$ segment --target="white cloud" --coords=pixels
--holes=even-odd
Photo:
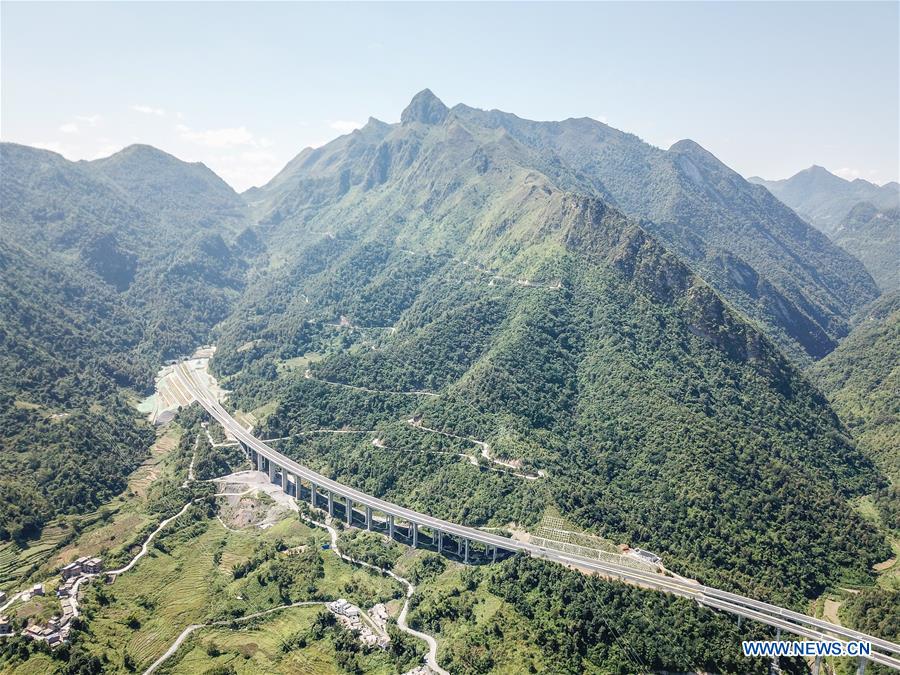
[[[105,158],[110,156],[122,149],[122,145],[105,144],[92,153],[90,153],[84,158],[91,160]]]
[[[144,114],[153,115],[162,117],[166,116],[166,111],[163,109],[145,105],[132,105],[131,108],[134,111]]]
[[[86,124],[91,127],[95,127],[103,120],[102,116],[100,114],[76,116],[76,121]]]
[[[59,127],[59,132],[67,134],[77,134],[79,131],[79,127],[74,123],[70,122],[64,124]]]
[[[331,128],[343,134],[349,133],[356,129],[363,127],[363,123],[349,120],[331,120],[328,125]]]
[[[64,147],[60,143],[56,142],[36,142],[29,144],[36,148],[48,150],[54,152],[61,154],[64,154]]]
[[[838,176],[847,180],[853,180],[857,178],[860,178],[863,172],[856,168],[844,167],[834,171],[833,173]]]
[[[195,130],[183,124],[178,124],[175,128],[183,140],[214,148],[228,148],[238,146],[260,147],[260,143],[245,126],[216,129]]]
[[[244,161],[252,163],[271,162],[275,162],[277,158],[273,153],[262,150],[255,150],[241,153],[240,158]]]

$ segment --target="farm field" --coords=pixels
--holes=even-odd
[[[0,589],[8,590],[19,587],[30,579],[41,580],[54,573],[57,568],[82,555],[100,555],[115,551],[130,541],[132,535],[156,519],[146,514],[144,507],[149,485],[160,477],[173,475],[176,468],[166,461],[178,444],[182,431],[177,425],[170,425],[159,436],[148,457],[131,475],[127,489],[115,499],[92,512],[79,516],[63,516],[45,526],[39,538],[23,548],[10,541],[0,546]]]

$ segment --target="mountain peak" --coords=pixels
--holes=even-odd
[[[440,124],[445,120],[449,112],[447,106],[428,89],[426,88],[415,95],[409,104],[403,111],[401,115],[401,124],[408,124],[416,121],[423,124]]]

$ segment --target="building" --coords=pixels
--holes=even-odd
[[[661,563],[661,558],[654,553],[638,548],[630,548],[629,554],[645,562],[655,565]]]
[[[12,626],[9,617],[4,615],[5,616],[0,616],[0,635],[6,635],[12,633]]]
[[[72,597],[74,589],[77,578],[75,577],[70,577],[62,584],[57,588],[56,593],[57,597],[63,598]]]
[[[102,559],[98,557],[94,557],[87,560],[82,564],[82,568],[85,574],[98,574],[102,571],[103,567],[102,563]]]
[[[60,571],[60,574],[63,580],[67,580],[71,578],[79,576],[81,573],[81,565],[78,561],[74,561],[64,566]]]
[[[36,583],[32,589],[31,596],[44,596],[44,588],[42,583]]]

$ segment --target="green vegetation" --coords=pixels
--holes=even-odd
[[[300,350],[324,355],[310,367],[312,378],[271,368],[277,356],[264,345],[241,353],[251,374],[233,377],[234,401],[247,409],[275,389],[281,402],[264,427],[266,437],[290,436],[278,446],[287,454],[340,481],[437,516],[472,525],[536,524],[549,502],[585,531],[659,552],[670,568],[705,581],[802,606],[804,597],[816,597],[828,584],[870,581],[870,567],[890,555],[883,538],[851,508],[847,500],[886,484],[845,433],[823,399],[769,341],[729,310],[713,292],[644,234],[591,203],[573,203],[584,210],[561,220],[567,250],[552,250],[533,260],[535,278],[561,278],[562,290],[452,283],[451,278],[478,279],[473,269],[439,266],[407,310],[393,318],[397,331],[364,348],[365,335],[347,334],[348,345],[323,332],[308,332]],[[480,451],[470,442],[415,429],[405,421],[417,416],[429,427],[486,442],[548,476],[535,482],[473,466],[459,457]],[[363,287],[403,264],[404,253],[394,252],[381,268],[355,281]],[[311,429],[375,430],[359,435],[296,435]],[[303,302],[295,319],[279,314],[274,321],[300,323],[309,310]],[[350,253],[335,264],[340,268],[363,268]],[[303,287],[314,304],[321,274]],[[421,390],[438,393],[437,398],[385,393]],[[632,258],[611,257],[609,251],[636,250]],[[271,384],[260,386],[259,373],[271,372]],[[787,530],[793,533],[789,548],[781,539]]]
[[[351,529],[343,532],[340,536],[339,547],[342,552],[352,558],[384,569],[391,569],[395,564],[404,551],[404,547],[377,533]]]
[[[897,409],[897,393],[900,388],[900,367],[897,356],[900,345],[900,292],[884,295],[861,315],[857,327],[837,350],[817,364],[811,371],[813,377],[828,396],[833,406],[865,451],[897,485],[900,481],[900,414]],[[895,499],[879,499],[893,514],[889,519],[894,529],[900,529],[900,522],[896,517],[896,492]]]
[[[150,148],[135,146],[104,161],[72,163],[52,153],[4,143],[0,223],[0,569],[5,583],[42,572],[79,552],[103,553],[108,565],[125,562],[160,520],[197,501],[156,539],[147,557],[111,585],[90,584],[82,624],[70,648],[49,654],[15,639],[2,645],[3,672],[128,672],[144,670],[191,624],[217,623],[196,631],[165,668],[173,672],[392,672],[420,661],[423,646],[390,626],[393,647],[385,652],[364,649],[314,604],[344,596],[363,607],[386,601],[395,615],[404,589],[389,577],[348,565],[323,548],[328,536],[291,518],[268,529],[230,530],[218,514],[210,483],[184,484],[192,458],[199,480],[243,467],[241,449],[207,439],[198,405],[180,414],[168,461],[126,478],[145,458],[155,435],[127,403],[148,388],[160,363],[215,340],[213,367],[259,435],[276,439],[284,453],[341,482],[401,504],[467,525],[518,530],[556,512],[589,541],[627,543],[653,550],[677,573],[801,609],[828,589],[871,584],[897,523],[896,464],[896,306],[886,299],[846,342],[812,371],[844,421],[794,364],[826,355],[849,330],[851,315],[878,292],[864,268],[761,188],[751,186],[690,140],[663,151],[588,119],[545,124],[459,106],[451,110],[423,91],[394,126],[376,122],[298,158],[267,186],[239,197],[202,165],[187,165]],[[396,570],[418,585],[409,622],[440,637],[440,658],[451,672],[762,671],[766,665],[741,657],[737,638],[763,634],[683,601],[520,557],[489,568],[463,570],[437,555],[405,551],[373,533],[341,534],[341,546],[356,558]],[[891,633],[897,626],[879,616],[892,596],[867,590],[845,606],[848,621]],[[531,481],[481,456],[489,450]]]
[[[452,673],[517,672],[596,673],[624,673],[664,671],[699,672],[765,673],[768,667],[764,660],[745,659],[739,650],[741,639],[763,639],[762,631],[745,623],[740,629],[733,618],[715,614],[688,601],[599,579],[534,559],[516,557],[495,566],[479,569],[452,567],[433,582],[423,585],[413,600],[410,621],[414,627],[435,632],[440,643],[439,660]],[[787,672],[805,672],[799,663],[781,661]]]
[[[163,360],[191,351],[205,340],[211,327],[223,318],[242,287],[247,266],[245,249],[224,239],[237,240],[247,223],[241,199],[209,170],[199,164],[189,165],[147,146],[134,146],[99,162],[70,162],[55,153],[7,143],[0,145],[3,178],[0,196],[0,439],[0,540],[37,538],[43,525],[58,515],[87,512],[123,489],[128,475],[145,457],[154,436],[128,405],[122,386],[146,391]]]
[[[834,235],[833,240],[864,263],[867,269],[883,291],[888,292],[900,290],[900,272],[897,262],[900,257],[900,207],[878,210],[872,204],[864,202],[855,206],[847,215],[842,226]]]

